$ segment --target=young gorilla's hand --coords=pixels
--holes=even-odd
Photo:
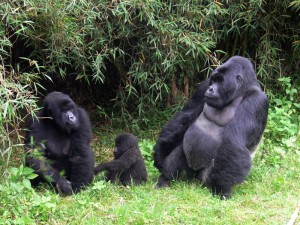
[[[101,163],[103,164],[99,164],[99,165],[95,167],[94,172],[95,176],[96,175],[100,172],[104,170],[105,170],[105,163]]]

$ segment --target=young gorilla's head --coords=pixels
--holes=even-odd
[[[115,144],[114,155],[117,160],[124,152],[131,148],[138,148],[138,141],[136,137],[132,134],[128,133],[124,133],[119,135],[118,135],[115,140]]]
[[[215,108],[222,108],[231,103],[232,101],[241,96],[253,85],[256,85],[256,75],[253,68],[252,64],[247,58],[236,56],[231,58],[225,63],[215,69],[212,73],[210,77],[210,84],[209,88],[205,91],[205,102],[209,105]]]
[[[51,117],[58,128],[64,132],[69,133],[74,130],[77,130],[79,127],[79,115],[78,110],[76,105],[71,98],[67,95],[63,93],[59,92],[50,92],[46,97],[44,101],[43,107],[43,111],[42,116],[47,117]]]

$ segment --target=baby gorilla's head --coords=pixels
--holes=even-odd
[[[124,133],[119,135],[118,135],[115,140],[115,148],[113,154],[114,152],[114,156],[116,159],[118,158],[125,152],[129,149],[134,147],[138,148],[138,141],[136,137],[132,134],[128,133]]]

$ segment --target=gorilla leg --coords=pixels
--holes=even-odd
[[[249,173],[252,163],[251,157],[249,151],[244,147],[238,146],[227,142],[222,143],[224,144],[218,149],[218,154],[214,162],[214,166],[212,168],[211,173],[209,177],[209,186],[211,187],[213,194],[219,195],[222,199],[231,197],[232,187],[235,185],[243,182]]]
[[[182,145],[179,145],[166,157],[162,171],[162,173],[160,176],[156,185],[157,188],[168,186],[170,185],[170,181],[177,178],[180,173],[184,170],[189,170],[187,162],[184,154]]]

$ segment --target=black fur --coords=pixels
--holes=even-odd
[[[252,163],[251,156],[258,144],[261,138],[266,125],[268,109],[268,101],[266,96],[262,91],[257,81],[255,72],[250,61],[243,57],[235,56],[219,67],[212,73],[210,78],[204,81],[199,85],[191,99],[187,102],[183,109],[179,112],[163,127],[154,149],[154,164],[159,170],[162,173],[158,180],[157,187],[168,186],[170,181],[175,178],[183,170],[196,175],[203,183],[211,188],[214,194],[217,194],[224,198],[230,197],[232,188],[236,184],[243,182],[249,173]]]
[[[67,195],[78,192],[81,188],[90,183],[93,179],[94,156],[90,148],[92,133],[90,121],[88,116],[84,109],[77,107],[69,96],[60,92],[51,92],[46,97],[43,104],[43,108],[38,114],[38,119],[31,119],[25,142],[26,146],[26,165],[32,167],[39,176],[31,182],[35,185],[42,181],[47,181],[53,185],[60,194]],[[38,149],[39,156],[35,156],[35,149]],[[64,172],[64,176],[60,175]]]
[[[106,176],[106,180],[114,182],[119,178],[120,182],[124,185],[129,185],[132,181],[136,186],[143,182],[147,180],[147,173],[143,158],[140,151],[138,146],[138,142],[137,138],[133,135],[128,133],[124,133],[117,136],[115,140],[114,160],[106,163],[102,163],[98,165],[95,169],[95,175],[102,171],[107,170]]]

